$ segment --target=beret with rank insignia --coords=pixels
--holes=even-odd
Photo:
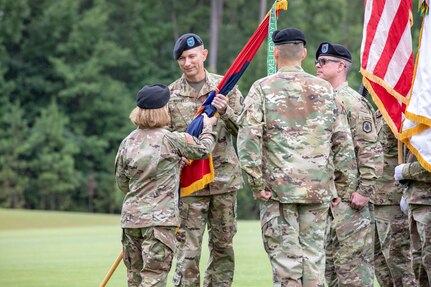
[[[181,56],[184,51],[203,45],[203,42],[200,36],[197,35],[192,33],[188,33],[179,37],[176,42],[174,47],[173,54],[174,59],[177,60]]]
[[[343,46],[338,44],[332,44],[328,42],[322,42],[319,46],[316,51],[316,60],[321,56],[331,56],[343,59],[349,62],[352,62],[352,58],[351,54],[349,50]]]

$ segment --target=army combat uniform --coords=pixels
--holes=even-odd
[[[398,154],[398,145],[395,137],[379,111],[376,114],[378,136],[382,146],[384,155],[384,163],[383,174],[376,182],[376,191],[374,200],[376,228],[374,233],[374,237],[375,248],[374,252],[375,274],[381,287],[404,286],[417,286],[412,265],[412,255],[410,247],[410,241],[408,217],[401,210],[399,205],[404,189],[398,181],[394,180],[394,169],[398,164],[397,156]]]
[[[333,90],[329,83],[307,73],[299,66],[281,67],[277,73],[257,81],[253,84],[245,101],[245,108],[239,119],[238,150],[241,167],[248,175],[249,183],[253,193],[265,190],[271,191],[271,199],[260,204],[260,214],[263,242],[272,266],[273,286],[324,286],[324,240],[326,221],[334,183],[334,168],[337,172],[337,177],[346,179],[347,182],[355,180],[354,175],[356,164],[350,131],[334,100]]]
[[[336,206],[331,206],[327,233],[326,250],[326,270],[325,275],[328,286],[356,286],[361,287],[374,286],[373,239],[374,224],[372,203],[358,211],[350,207],[350,198],[353,192],[357,192],[363,196],[368,197],[372,202],[375,191],[375,180],[381,175],[383,166],[383,158],[382,149],[377,136],[374,114],[371,106],[366,99],[349,87],[347,81],[335,89],[335,98],[347,112],[347,119],[350,127],[356,154],[357,166],[358,185],[352,189],[340,191],[338,195],[342,201]]]
[[[199,286],[200,282],[199,264],[201,252],[202,240],[206,225],[208,225],[209,247],[210,255],[204,279],[204,286],[231,286],[234,272],[234,261],[233,238],[237,229],[236,225],[237,203],[236,193],[243,185],[242,176],[234,146],[232,137],[237,135],[237,118],[242,109],[243,98],[238,89],[234,88],[228,95],[228,106],[226,112],[222,115],[213,129],[217,135],[217,142],[212,154],[215,173],[215,180],[203,189],[180,199],[180,227],[177,237],[177,264],[173,282],[175,286]],[[186,80],[184,75],[179,79],[170,85],[171,97],[169,104],[169,111],[171,118],[171,129],[177,131],[185,131],[193,119],[195,113],[208,96],[210,92],[216,88],[222,77],[205,71],[205,83],[198,93]]]
[[[411,244],[413,252],[413,264],[414,272],[420,286],[431,286],[431,203],[431,173],[422,167],[410,151],[407,157],[407,162],[402,169],[402,173],[403,181],[408,181],[407,195],[407,199],[409,206],[409,220]]]
[[[167,276],[170,269],[175,248],[175,230],[179,223],[178,197],[179,177],[179,163],[182,156],[194,159],[198,159],[209,156],[216,138],[210,126],[204,128],[199,140],[184,133],[171,132],[161,128],[148,129],[138,128],[130,133],[121,143],[115,160],[116,168],[115,167],[117,185],[125,195],[121,215],[121,226],[123,230],[123,260],[127,268],[128,286],[166,286]]]

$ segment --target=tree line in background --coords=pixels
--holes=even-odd
[[[145,84],[160,83],[169,84],[181,75],[178,65],[171,55],[176,38],[184,33],[193,32],[201,35],[209,52],[207,67],[210,71],[224,74],[274,1],[224,0],[148,0],[144,1],[122,0],[0,0],[0,207],[115,213],[120,211],[123,195],[115,187],[113,171],[114,158],[121,140],[134,128],[127,117],[133,108],[136,92]],[[351,85],[357,90],[361,80],[359,73],[359,54],[362,35],[363,1],[327,0],[315,1],[291,0],[287,11],[281,11],[278,21],[278,28],[296,27],[304,31],[307,39],[308,56],[303,65],[305,70],[314,74],[314,52],[319,43],[325,40],[346,45],[352,52],[354,60],[353,71],[349,78]],[[266,75],[266,43],[264,43],[238,84],[245,97],[252,82]],[[256,206],[246,187],[238,196],[238,218],[252,218],[256,216]]]

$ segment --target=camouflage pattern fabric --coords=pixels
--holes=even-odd
[[[406,163],[402,170],[403,182],[408,185],[406,192],[409,206],[409,219],[411,242],[413,257],[413,265],[415,276],[420,286],[431,286],[431,280],[431,220],[431,173],[423,168],[412,153],[408,152],[406,159]]]
[[[326,261],[325,276],[328,286],[340,286],[359,287],[374,286],[373,251],[373,247],[372,216],[370,212],[370,206],[363,207],[360,211],[351,208],[349,202],[340,202],[336,207],[331,206],[331,211],[328,224],[326,239]]]
[[[121,216],[121,228],[139,228],[153,226],[179,226],[178,209],[179,163],[182,156],[194,159],[198,159],[209,156],[214,143],[216,135],[212,132],[212,127],[207,125],[198,139],[184,133],[171,132],[165,129],[135,129],[121,142],[115,161],[115,168],[117,185],[125,194]]]
[[[123,261],[127,269],[128,287],[158,287],[167,286],[167,276],[170,270],[172,262],[175,245],[175,227],[147,227],[145,228],[127,228],[123,229],[123,236],[122,240],[123,248]]]
[[[199,140],[185,133],[170,132],[165,129],[137,129],[131,132],[121,143],[115,161],[115,171],[117,184],[121,191],[125,193],[121,216],[121,225],[124,231],[123,238],[123,260],[127,268],[128,280],[128,286],[166,286],[166,277],[170,269],[175,245],[175,227],[179,225],[178,195],[179,181],[179,164],[182,156],[197,159],[210,155],[216,136],[212,131],[212,126],[205,126]]]
[[[398,205],[376,205],[374,210],[376,223],[374,255],[375,269],[375,274],[381,287],[404,286],[418,286],[413,272],[412,255],[410,248],[410,238],[408,221],[408,217],[402,213]]]
[[[244,110],[239,119],[240,128],[238,134],[238,150],[241,167],[248,175],[249,183],[253,192],[268,190],[272,192],[271,200],[261,205],[261,219],[264,244],[273,268],[273,286],[323,286],[324,262],[324,233],[329,202],[333,198],[334,182],[338,177],[350,182],[357,170],[353,145],[349,128],[342,113],[335,102],[332,88],[329,83],[307,73],[299,66],[281,67],[277,73],[259,80],[253,84],[245,101]]]
[[[178,261],[173,280],[174,286],[200,286],[199,260],[200,260],[202,240],[206,225],[208,225],[210,260],[205,273],[204,286],[231,286],[234,273],[234,261],[233,238],[237,230],[236,225],[236,192],[233,192],[211,196],[195,196],[183,197],[180,202],[180,211],[181,223],[177,237],[177,251],[176,256]]]
[[[431,205],[408,204],[410,209],[409,214],[410,233],[413,257],[413,268],[418,284],[422,287],[431,286],[431,245],[430,241],[431,235]]]
[[[264,189],[272,191],[272,198],[283,203],[326,203],[331,200],[334,181],[333,169],[350,179],[354,176],[352,167],[357,167],[354,163],[354,153],[349,129],[342,122],[341,112],[335,103],[332,89],[329,83],[305,72],[298,66],[281,68],[277,73],[257,81],[253,84],[245,101],[245,108],[239,120],[240,126],[238,137],[238,152],[242,169],[248,174],[249,184],[253,192],[258,192]],[[339,139],[333,138],[336,133]],[[336,154],[334,163],[333,154]]]
[[[273,286],[298,286],[311,287],[324,286],[324,254],[322,251],[324,248],[324,239],[326,219],[329,204],[284,204],[274,200],[261,203],[260,214],[264,247],[270,259],[273,272]]]
[[[413,154],[409,152],[406,159],[406,163],[402,170],[403,182],[408,183],[407,194],[407,200],[409,204],[431,205],[431,173],[422,167]]]
[[[328,225],[326,245],[326,268],[325,275],[329,286],[372,286],[374,278],[373,247],[373,241],[374,223],[371,204],[359,211],[353,209],[348,205],[353,191],[369,198],[373,203],[375,192],[375,180],[383,173],[383,150],[377,136],[376,121],[372,107],[365,98],[349,87],[347,81],[335,89],[335,98],[346,111],[348,123],[350,127],[356,154],[358,183],[356,189],[343,190],[337,189],[338,195],[343,201],[341,205],[331,209],[329,221],[333,223]],[[362,260],[351,260],[353,254],[361,255]],[[348,269],[354,270],[349,274]],[[344,224],[343,220],[351,224]],[[347,214],[342,214],[343,210]]]
[[[374,202],[375,186],[375,180],[382,175],[383,169],[383,154],[382,147],[378,139],[376,127],[376,121],[372,106],[367,100],[354,90],[348,86],[348,82],[345,82],[334,90],[336,100],[340,102],[347,112],[347,119],[350,127],[356,154],[356,158],[358,165],[359,180],[357,189],[355,191],[364,196],[369,197],[372,202]],[[346,199],[350,199],[350,195],[347,195]]]
[[[376,182],[376,192],[374,201],[375,205],[375,217],[376,225],[374,241],[375,243],[374,252],[375,274],[381,287],[400,286],[418,286],[413,272],[408,217],[401,212],[399,205],[400,200],[404,189],[398,181],[394,180],[394,170],[398,163],[398,143],[395,137],[378,110],[376,113],[378,137],[383,149],[384,157],[384,163],[383,174]]]
[[[228,95],[228,106],[225,114],[221,115],[213,129],[217,135],[217,142],[212,154],[215,173],[215,180],[203,189],[180,199],[180,206],[181,221],[179,233],[177,237],[178,241],[177,266],[173,281],[175,286],[199,286],[199,263],[201,251],[202,239],[206,223],[208,225],[210,256],[204,279],[204,286],[231,286],[234,272],[234,266],[233,237],[236,232],[236,191],[242,188],[243,184],[242,175],[232,138],[238,134],[237,119],[243,107],[243,98],[239,90],[235,87]],[[205,71],[205,82],[200,91],[196,91],[186,80],[184,75],[169,86],[171,93],[169,108],[171,119],[170,130],[185,131],[193,119],[195,113],[208,96],[211,91],[215,90],[222,77]]]
[[[398,142],[388,125],[386,123],[383,117],[379,111],[376,111],[376,116],[378,137],[382,146],[384,158],[384,166],[382,176],[377,179],[375,183],[376,190],[374,202],[377,205],[394,205],[399,206],[400,201],[403,193],[404,188],[399,182],[394,179],[394,170],[398,163]]]
[[[233,88],[231,92],[227,95],[228,99],[228,107],[225,114],[221,115],[217,123],[213,128],[217,135],[217,143],[212,153],[215,172],[215,177],[214,182],[210,184],[205,188],[192,194],[194,196],[211,195],[230,192],[238,190],[242,187],[243,183],[242,176],[232,137],[237,135],[238,129],[236,124],[238,116],[242,110],[243,98],[240,92],[237,88]],[[174,131],[184,132],[192,121],[196,112],[202,104],[207,98],[210,92],[215,89],[222,78],[222,76],[206,72],[205,83],[199,92],[195,91],[188,83],[183,75],[181,78],[169,85],[171,96],[170,100],[168,104],[171,121],[170,129]]]

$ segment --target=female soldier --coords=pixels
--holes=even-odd
[[[166,286],[168,273],[171,267],[175,242],[175,232],[179,222],[178,198],[179,178],[182,157],[190,159],[199,159],[208,157],[214,146],[216,135],[212,131],[212,127],[216,122],[216,117],[209,118],[204,115],[203,130],[198,140],[187,133],[171,132],[166,129],[170,121],[167,104],[170,97],[169,89],[163,85],[157,84],[143,87],[137,94],[137,107],[130,113],[130,119],[138,127],[121,142],[115,161],[116,181],[118,186],[125,194],[122,210],[121,218],[123,253],[123,260],[127,268],[128,286]]]

